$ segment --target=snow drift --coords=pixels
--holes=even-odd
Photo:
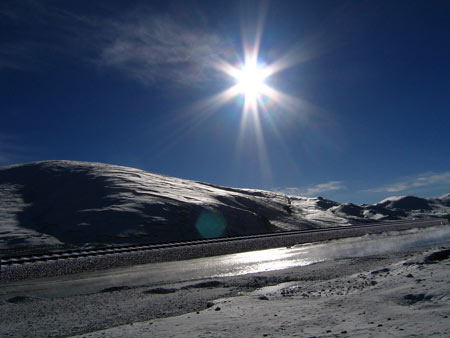
[[[231,236],[289,230],[326,227],[340,225],[344,226],[354,222],[429,216],[446,217],[450,216],[450,195],[432,199],[428,199],[409,196],[386,199],[375,205],[340,204],[323,198],[307,198],[266,191],[230,188],[164,176],[126,167],[96,163],[65,161],[45,161],[0,168],[0,248],[35,245],[72,244],[88,244],[151,243],[223,236]]]

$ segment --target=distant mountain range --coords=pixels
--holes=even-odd
[[[356,205],[349,203],[342,204],[319,197],[309,198],[259,190],[230,188],[155,174],[132,168],[105,164],[68,161],[46,161],[0,167],[0,249],[21,246],[64,244],[88,244],[151,243],[213,237],[252,234],[276,231],[344,226],[350,223],[425,217],[450,217],[450,194],[435,198],[423,198],[411,196],[391,197],[373,205]]]

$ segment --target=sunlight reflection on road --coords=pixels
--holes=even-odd
[[[217,277],[221,277],[268,271],[284,269],[291,267],[306,265],[313,263],[314,261],[308,258],[308,251],[303,248],[279,248],[275,249],[271,249],[234,254],[226,256],[217,264],[228,271],[218,274]]]
[[[217,277],[234,276],[270,271],[280,270],[312,264],[318,262],[342,258],[384,254],[431,245],[450,244],[450,226],[443,226],[392,232],[335,240],[313,244],[305,244],[289,247],[247,252],[228,255],[208,257],[179,261],[165,262],[132,266],[110,270],[103,270],[76,277],[69,276],[51,281],[47,279],[31,281],[26,281],[21,285],[2,286],[0,290],[0,303],[2,294],[7,298],[11,292],[33,295],[35,297],[66,297],[70,295],[91,294],[110,287],[153,285],[158,285],[190,281],[195,281]]]
[[[316,244],[305,244],[287,248],[281,248],[241,253],[223,256],[211,263],[208,268],[213,268],[215,264],[217,271],[216,277],[236,276],[244,274],[278,270],[299,266],[303,266],[322,261],[350,257],[360,257],[369,255],[384,254],[431,245],[448,242],[450,241],[450,226],[440,226],[423,229],[414,229],[403,231],[394,231],[380,234],[368,235],[342,239]]]

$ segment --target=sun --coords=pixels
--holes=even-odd
[[[224,103],[235,97],[244,97],[243,114],[246,115],[251,112],[254,116],[258,114],[258,107],[263,105],[266,97],[275,101],[280,97],[278,91],[271,87],[265,81],[277,71],[259,59],[257,51],[246,51],[244,57],[244,61],[239,65],[232,65],[224,61],[219,61],[216,68],[227,74],[235,80],[235,84],[223,92],[216,96],[215,100],[220,104]]]
[[[234,75],[236,79],[237,83],[237,89],[240,93],[244,94],[246,100],[250,100],[251,101],[260,98],[264,91],[265,85],[265,80],[267,76],[267,69],[263,66],[252,60],[253,61],[247,61]]]
[[[228,103],[234,101],[240,109],[228,110],[229,115],[240,114],[240,124],[236,142],[236,147],[239,153],[243,149],[245,140],[248,135],[255,137],[256,145],[256,155],[260,163],[261,173],[266,180],[271,181],[271,167],[264,139],[264,128],[270,128],[273,133],[279,140],[283,149],[287,149],[282,139],[282,134],[277,128],[276,124],[280,118],[292,118],[295,122],[298,116],[304,116],[308,104],[303,100],[285,93],[272,86],[281,81],[277,74],[293,66],[310,58],[309,54],[295,46],[275,60],[271,57],[278,54],[275,49],[268,52],[261,51],[261,42],[263,30],[265,8],[261,8],[255,29],[244,27],[242,38],[242,53],[223,53],[234,61],[223,59],[220,55],[216,56],[211,64],[212,68],[217,72],[217,79],[223,79],[228,84],[232,84],[221,91],[201,101],[193,107],[192,111],[198,114],[199,121]],[[229,77],[221,77],[225,74]]]

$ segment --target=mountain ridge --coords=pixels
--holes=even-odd
[[[439,198],[425,198],[410,196],[388,198],[373,205],[357,205],[350,203],[339,203],[320,197],[315,198],[287,195],[281,193],[261,190],[234,188],[151,173],[138,169],[102,163],[57,160],[36,162],[0,167],[0,247],[64,244],[95,244],[152,243],[224,236],[246,235],[276,231],[344,226],[354,222],[371,222],[379,220],[426,217],[450,217],[450,193]]]

